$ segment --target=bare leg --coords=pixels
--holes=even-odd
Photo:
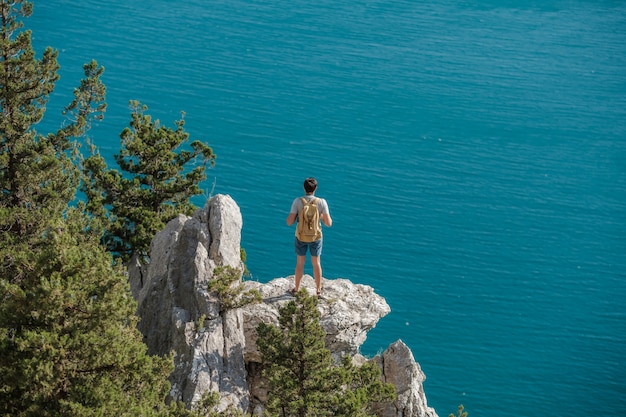
[[[298,291],[300,289],[300,285],[304,270],[305,260],[306,262],[306,256],[301,256],[297,255],[297,261],[295,271],[295,291]]]
[[[320,257],[318,256],[311,256],[311,261],[313,266],[314,276],[316,286],[316,290],[317,294],[320,294],[322,286],[322,271]]]

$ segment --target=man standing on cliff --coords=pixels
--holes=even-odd
[[[295,247],[297,258],[295,270],[295,287],[290,291],[293,293],[299,291],[305,263],[306,259],[307,249],[310,250],[311,260],[313,267],[317,296],[321,296],[322,282],[322,271],[320,258],[322,253],[323,239],[320,222],[320,220],[328,227],[332,227],[332,219],[330,215],[328,205],[325,199],[314,196],[318,184],[315,178],[309,177],[304,182],[304,186],[305,196],[294,199],[291,206],[290,212],[286,220],[287,225],[291,227],[298,219],[298,224],[296,228]],[[305,212],[311,222],[306,226]],[[312,210],[313,214],[309,214]]]

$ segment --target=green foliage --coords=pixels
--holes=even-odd
[[[231,405],[226,410],[220,411],[216,410],[219,403],[220,395],[216,392],[206,392],[200,401],[194,405],[193,409],[189,412],[188,417],[243,417],[245,414],[240,410]]]
[[[3,230],[22,235],[42,233],[42,226],[49,214],[64,210],[73,199],[80,180],[80,174],[72,158],[77,145],[70,139],[84,135],[92,117],[102,117],[104,88],[99,81],[103,70],[94,61],[85,66],[85,79],[79,89],[74,90],[75,99],[64,112],[69,118],[61,129],[56,132],[44,135],[38,133],[34,127],[43,119],[46,104],[58,78],[57,52],[49,48],[45,50],[41,59],[37,59],[32,47],[30,31],[19,31],[24,26],[20,19],[30,16],[33,6],[27,1],[0,1],[0,12],[2,16],[0,31],[0,103],[2,114],[0,118],[0,211]]]
[[[167,378],[173,368],[172,358],[148,357],[140,332],[136,329],[135,303],[130,294],[125,274],[113,265],[111,257],[100,245],[97,237],[84,232],[90,228],[86,217],[77,210],[69,210],[66,219],[57,218],[43,235],[22,243],[0,238],[0,259],[3,265],[0,275],[0,415],[49,416],[70,415],[74,416],[115,415],[125,416],[150,415],[165,407],[164,399],[169,389]]]
[[[264,367],[263,375],[269,380],[269,397],[265,408],[273,415],[288,416],[303,416],[313,415],[329,409],[329,393],[339,389],[342,383],[332,371],[333,361],[330,353],[323,342],[325,334],[319,323],[319,315],[316,300],[306,295],[305,290],[296,293],[296,302],[290,302],[280,309],[279,328],[261,322],[257,328],[258,337],[257,344],[261,353]]]
[[[372,403],[383,403],[395,400],[396,396],[396,392],[395,387],[391,384],[386,384],[382,382],[380,369],[375,363],[366,363],[359,367],[356,367],[349,356],[345,356],[342,361],[340,372],[343,378],[343,384],[340,393],[333,398],[334,402],[333,408],[335,416],[344,416],[363,417],[375,415],[371,409]]]
[[[244,417],[246,414],[232,405],[227,408],[226,410],[218,411],[220,396],[217,392],[210,391],[205,393],[201,399],[190,410],[185,407],[184,403],[173,404],[167,411],[168,412],[167,417]]]
[[[198,329],[202,329],[207,318],[205,314],[203,314],[198,318],[197,323],[197,327]]]
[[[240,255],[243,265],[244,268],[242,274],[243,277],[249,277],[251,276],[250,272],[247,267],[245,263],[247,259],[247,254],[244,248],[240,248]]]
[[[114,157],[122,172],[108,169],[103,158],[92,145],[90,157],[83,161],[83,172],[86,178],[83,188],[88,200],[88,210],[103,221],[106,226],[105,243],[110,251],[124,260],[128,260],[135,252],[140,258],[147,257],[152,238],[158,231],[162,230],[167,222],[181,213],[191,215],[197,209],[188,201],[192,196],[202,194],[199,184],[206,178],[205,167],[214,165],[215,155],[210,147],[199,141],[194,141],[189,145],[190,150],[181,149],[189,141],[189,134],[185,132],[183,119],[175,121],[175,130],[162,125],[146,113],[147,107],[133,100],[131,104],[132,112],[130,125],[121,132],[121,152]],[[196,164],[195,168],[187,169],[191,164]]]
[[[262,298],[259,290],[252,290],[244,291],[244,286],[241,280],[241,276],[242,272],[238,269],[230,266],[222,266],[215,269],[213,278],[209,282],[208,287],[210,291],[215,291],[220,299],[221,305],[221,311],[225,311],[242,307],[248,304],[261,302]]]
[[[468,412],[464,411],[464,406],[459,404],[457,412],[457,417],[466,417],[468,416]],[[450,412],[449,417],[455,417],[454,414],[455,413],[451,413]]]
[[[257,328],[258,337],[257,344],[261,353],[264,368],[263,375],[267,378],[269,385],[268,401],[266,407],[269,414],[284,417],[296,416],[300,417],[313,416],[369,416],[374,415],[370,408],[372,403],[390,401],[395,398],[395,390],[393,386],[381,383],[379,367],[372,365],[368,365],[358,368],[353,365],[349,357],[344,358],[340,366],[335,366],[330,352],[325,345],[325,333],[319,322],[320,314],[317,308],[317,298],[309,296],[304,289],[296,293],[296,299],[279,309],[279,328],[261,322]]]
[[[173,359],[147,355],[142,336],[136,328],[135,303],[130,293],[126,277],[100,243],[97,224],[83,212],[84,204],[68,208],[74,199],[80,179],[80,170],[76,167],[77,139],[85,134],[92,120],[102,118],[105,88],[100,80],[103,70],[94,60],[84,66],[85,78],[74,92],[74,99],[64,111],[66,119],[58,131],[42,136],[34,128],[43,118],[48,98],[58,78],[57,52],[47,48],[40,59],[36,59],[29,31],[19,31],[23,26],[20,19],[31,16],[32,4],[24,0],[0,1],[0,151],[0,416],[168,416],[175,408],[166,406],[164,400],[169,390],[168,376],[173,368]]]
[[[65,108],[63,114],[67,116],[69,121],[62,130],[63,134],[69,136],[78,137],[83,135],[85,131],[91,127],[91,120],[103,120],[107,105],[104,101],[106,93],[106,88],[102,82],[101,78],[104,72],[104,68],[98,65],[96,61],[93,60],[83,66],[84,76],[78,88],[74,89],[74,99],[70,105]]]

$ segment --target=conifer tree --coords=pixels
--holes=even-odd
[[[167,377],[172,370],[172,359],[148,356],[141,335],[136,328],[135,303],[131,296],[126,278],[100,243],[100,235],[92,232],[98,229],[79,207],[68,209],[68,204],[75,198],[80,172],[74,164],[75,140],[85,134],[91,120],[101,117],[104,107],[104,87],[100,81],[103,69],[93,61],[85,66],[85,78],[74,92],[75,99],[65,110],[66,121],[58,131],[45,135],[39,134],[34,128],[43,118],[47,101],[58,77],[57,52],[48,48],[38,60],[32,48],[29,31],[21,31],[23,19],[31,15],[32,5],[24,0],[0,1],[0,171],[0,416],[169,416],[172,408],[165,405],[164,398],[168,391]]]
[[[149,356],[141,334],[136,328],[135,303],[130,294],[126,277],[120,268],[115,267],[110,256],[100,244],[98,237],[87,232],[90,228],[87,218],[78,209],[70,209],[64,217],[49,223],[46,233],[16,246],[0,240],[0,260],[13,263],[10,268],[2,268],[0,277],[0,415],[15,416],[151,416],[166,415],[165,398],[169,389],[167,378],[173,368],[172,359]]]
[[[0,13],[2,18],[0,30],[0,106],[2,113],[0,120],[0,218],[2,230],[22,235],[41,232],[41,226],[50,213],[62,211],[74,197],[80,178],[80,174],[72,160],[72,153],[77,147],[72,139],[83,135],[91,118],[99,118],[104,110],[104,88],[99,80],[103,70],[94,61],[85,66],[85,79],[79,88],[75,90],[75,100],[66,108],[65,113],[69,117],[63,127],[56,132],[45,135],[38,134],[34,127],[43,119],[46,104],[58,78],[57,52],[50,48],[45,50],[41,59],[37,59],[31,43],[31,32],[22,30],[23,24],[20,19],[29,17],[32,11],[32,3],[20,0],[0,0]],[[12,222],[6,223],[10,217]]]
[[[332,371],[333,360],[329,350],[325,346],[324,339],[325,333],[319,324],[319,314],[316,300],[306,294],[305,289],[296,293],[296,300],[288,303],[279,310],[279,328],[261,322],[257,328],[258,335],[257,344],[261,353],[264,367],[264,375],[269,381],[269,397],[265,407],[270,413],[284,417],[291,416],[303,417],[321,414],[322,410],[328,409],[329,398],[328,394],[339,388],[341,380]]]
[[[107,168],[105,160],[93,146],[91,156],[84,161],[84,172],[87,179],[83,189],[88,199],[88,210],[103,220],[106,226],[105,242],[112,253],[126,261],[134,254],[141,260],[147,257],[151,240],[158,231],[162,230],[167,222],[181,213],[191,215],[197,208],[188,200],[193,196],[203,193],[198,185],[206,178],[205,167],[214,165],[215,155],[209,146],[197,140],[192,142],[189,149],[183,149],[189,140],[189,135],[184,129],[184,118],[175,122],[176,128],[172,129],[162,125],[146,113],[148,107],[135,101],[131,101],[132,112],[130,125],[121,132],[121,152],[114,157],[122,172]],[[194,168],[188,168],[195,163],[199,163]]]
[[[258,337],[257,345],[261,353],[264,369],[263,373],[269,384],[268,400],[266,408],[270,415],[285,417],[334,416],[358,417],[374,415],[370,410],[371,403],[389,401],[395,398],[395,388],[389,384],[383,384],[380,378],[380,370],[376,365],[366,364],[359,368],[353,365],[350,357],[344,357],[340,366],[335,365],[330,352],[325,345],[325,333],[319,322],[320,314],[317,308],[317,299],[308,295],[304,289],[296,293],[296,299],[279,309],[279,327],[261,323],[257,328]]]

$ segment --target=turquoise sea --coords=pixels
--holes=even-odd
[[[109,109],[106,118],[89,133],[111,164],[119,146],[119,134],[130,120],[128,100],[141,100],[152,115],[171,127],[182,111],[192,138],[207,141],[218,155],[216,167],[208,172],[205,194],[228,193],[239,203],[244,218],[243,241],[253,279],[264,282],[294,273],[293,230],[284,225],[292,199],[300,194],[303,179],[311,174],[320,181],[318,195],[327,198],[335,224],[325,232],[323,263],[325,278],[344,278],[371,286],[387,300],[392,310],[369,335],[362,352],[372,356],[399,338],[409,345],[427,376],[425,391],[430,405],[443,417],[463,404],[471,417],[621,415],[626,407],[626,4],[618,0],[496,0],[474,1],[290,0],[189,0],[185,2],[124,0],[35,0],[34,16],[27,21],[39,54],[48,45],[60,50],[61,77],[40,131],[60,125],[60,113],[82,76],[82,64],[94,58],[105,67]]]

